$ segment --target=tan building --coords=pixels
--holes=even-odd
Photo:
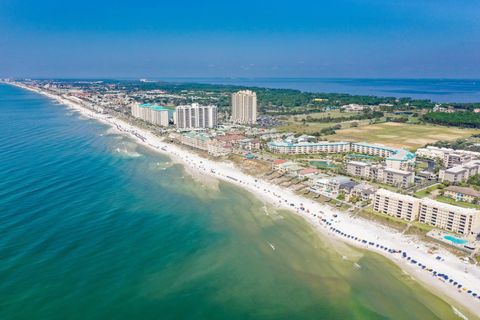
[[[272,141],[267,144],[270,151],[274,153],[287,154],[304,154],[327,153],[345,153],[350,151],[350,142],[330,142],[326,141],[312,142],[299,142],[277,141]]]
[[[412,169],[415,163],[416,158],[415,154],[405,149],[401,148],[396,148],[383,145],[379,144],[375,144],[364,142],[351,142],[351,151],[357,153],[367,154],[385,158],[385,163],[388,168],[396,169],[401,170],[407,170]]]
[[[370,176],[372,166],[370,163],[358,161],[349,161],[346,165],[346,170],[349,176],[360,177],[366,179],[371,179],[371,174]]]
[[[397,193],[387,190],[383,189],[379,189],[375,194],[373,205],[374,210],[391,216],[410,221],[413,221],[417,219],[419,210],[420,203],[420,199],[414,198],[414,197]]]
[[[466,163],[472,160],[472,158],[470,155],[459,153],[446,153],[444,156],[444,167],[449,168]]]
[[[451,168],[439,171],[439,178],[441,182],[447,181],[451,183],[459,183],[463,182],[467,180],[472,176],[478,174],[480,171],[480,160],[474,160],[469,162],[455,166]]]
[[[217,107],[212,105],[206,106],[202,106],[197,103],[194,103],[190,105],[177,106],[174,119],[178,130],[183,130],[204,129],[209,128],[213,128],[217,126]]]
[[[457,201],[462,201],[472,203],[477,201],[480,197],[480,192],[479,192],[474,189],[465,187],[454,186],[450,186],[444,189],[444,196],[452,198],[456,200]]]
[[[245,124],[256,124],[257,116],[257,97],[255,92],[248,90],[243,90],[236,93],[232,94],[232,120],[234,123]]]
[[[475,209],[460,207],[444,203],[427,198],[419,199],[410,196],[397,193],[383,189],[379,189],[375,194],[373,208],[375,211],[400,218],[410,221],[418,220],[423,223],[467,236],[480,232],[480,222],[479,211]]]
[[[440,202],[430,199],[422,199],[420,204],[419,221],[423,223],[427,224],[450,231],[462,234],[467,236],[476,233],[480,231],[480,226],[479,211],[474,209],[460,207]]]
[[[378,176],[378,180],[386,184],[404,188],[411,187],[414,183],[414,178],[415,176],[413,172],[407,171],[388,168],[384,168],[379,171]]]
[[[356,177],[360,177],[364,179],[374,180],[383,183],[394,186],[405,188],[409,187],[413,185],[415,176],[414,172],[407,171],[390,168],[379,165],[373,165],[369,163],[357,161],[351,161],[347,163],[346,170],[349,175]]]
[[[145,121],[156,125],[165,126],[169,126],[169,120],[168,109],[164,108],[164,107],[148,103],[142,104],[136,103],[131,106],[131,113],[133,117],[141,119]]]

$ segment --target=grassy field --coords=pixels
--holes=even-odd
[[[439,184],[435,184],[429,187],[416,192],[414,195],[419,198],[423,198],[428,196],[430,195],[432,191],[439,189],[441,186],[441,184],[437,183]]]
[[[331,127],[339,123],[342,127],[342,129],[347,129],[351,127],[351,122],[349,121],[347,122],[342,122],[338,123],[332,122],[327,123],[315,122],[309,122],[304,124],[301,122],[289,122],[286,124],[277,128],[282,132],[289,132],[306,134],[310,134],[314,132],[317,132],[324,128]],[[369,120],[361,120],[355,121],[360,126],[364,126],[369,124]]]
[[[290,122],[294,122],[295,120],[300,121],[303,119],[306,119],[307,116],[312,118],[313,119],[319,119],[328,117],[337,118],[347,118],[360,114],[360,112],[342,112],[339,110],[332,110],[330,111],[309,113],[304,115],[291,115],[288,121]]]
[[[420,125],[389,122],[364,126],[360,126],[356,128],[343,128],[337,131],[335,135],[326,136],[327,140],[340,141],[366,141],[372,143],[378,143],[398,147],[405,147],[414,150],[427,144],[442,140],[453,140],[466,137],[480,133],[480,130],[428,125]]]
[[[469,208],[480,209],[480,206],[472,203],[457,201],[454,199],[444,196],[439,196],[435,198],[435,200],[446,203],[462,207],[467,208]]]

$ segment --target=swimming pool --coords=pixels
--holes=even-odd
[[[445,239],[452,242],[452,243],[457,244],[465,244],[469,241],[452,236],[448,235],[447,235],[443,237],[445,238],[443,239]]]

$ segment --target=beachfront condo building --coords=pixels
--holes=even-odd
[[[391,216],[409,221],[417,220],[420,204],[420,199],[414,198],[414,197],[397,193],[384,189],[379,189],[375,194],[373,205],[374,211],[380,212]]]
[[[131,113],[133,117],[143,120],[150,123],[161,126],[168,126],[169,122],[169,118],[168,109],[162,106],[155,105],[155,104],[146,103],[144,104],[136,103],[131,106]]]
[[[478,210],[471,208],[464,208],[433,200],[434,199],[421,199],[419,218],[420,222],[461,234],[467,236],[473,234],[475,234],[480,231],[480,219]]]
[[[212,105],[206,106],[202,106],[197,103],[190,104],[192,105],[187,105],[177,106],[174,118],[177,129],[182,130],[191,130],[213,128],[217,126],[217,107]]]
[[[234,123],[243,124],[250,124],[248,125],[256,124],[257,118],[257,97],[255,92],[248,90],[243,90],[232,94],[232,116],[231,118]]]
[[[480,232],[480,212],[472,208],[466,208],[452,205],[427,198],[420,199],[383,189],[379,189],[375,194],[373,206],[374,211],[410,221],[418,220],[422,223],[467,236],[476,234]]]

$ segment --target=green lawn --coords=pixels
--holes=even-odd
[[[361,112],[341,112],[341,111],[337,109],[338,110],[333,110],[329,111],[321,112],[308,113],[303,115],[292,115],[289,120],[289,121],[293,121],[295,117],[296,118],[300,121],[302,120],[300,119],[305,119],[308,117],[310,117],[314,119],[319,119],[328,117],[337,118],[348,118],[359,114]]]
[[[435,198],[435,200],[446,203],[454,205],[461,207],[468,208],[480,209],[480,205],[475,204],[466,202],[456,201],[454,199],[444,196],[439,196]]]
[[[341,141],[366,141],[372,143],[377,143],[399,147],[405,147],[414,150],[427,144],[442,140],[453,140],[468,137],[474,134],[479,134],[480,130],[474,129],[466,129],[442,126],[413,124],[403,123],[388,122],[386,123],[381,123],[364,126],[360,126],[356,128],[343,128],[337,131],[335,135],[325,137],[330,140]]]
[[[424,189],[423,189],[419,191],[415,192],[414,196],[415,196],[419,198],[423,198],[427,197],[430,193],[431,192],[435,190],[440,188],[441,186],[441,184],[436,184]]]

